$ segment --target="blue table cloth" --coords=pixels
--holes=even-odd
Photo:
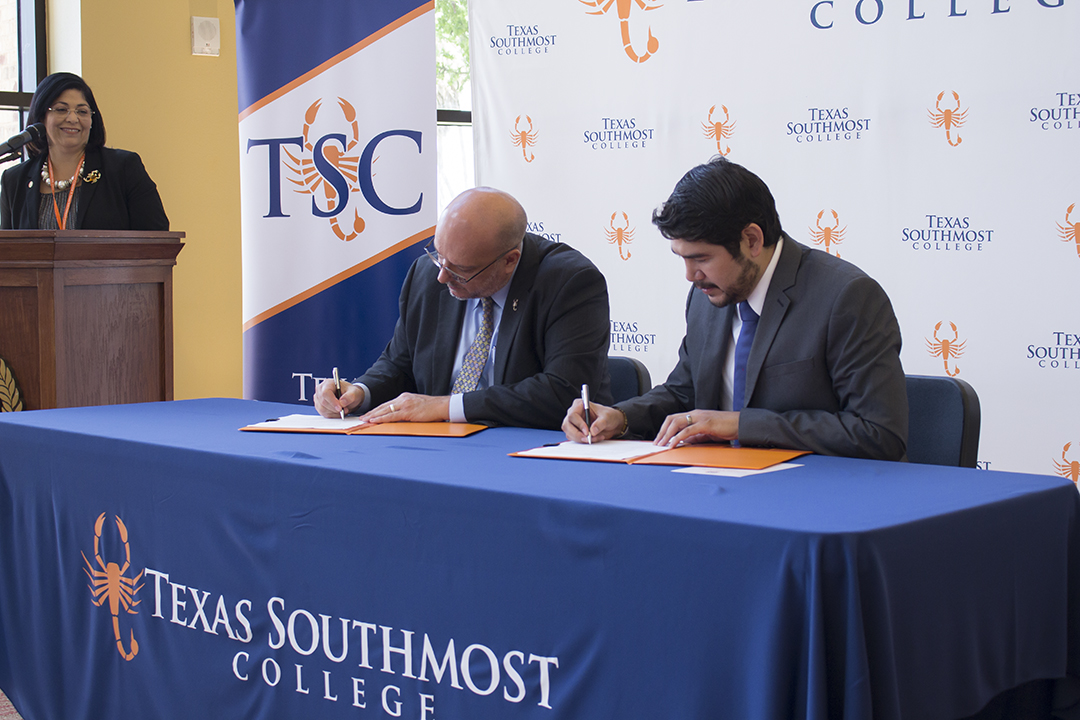
[[[1080,674],[1080,497],[1072,484],[1052,477],[811,456],[799,468],[739,479],[675,473],[672,468],[514,458],[506,454],[561,439],[560,433],[496,427],[464,439],[344,436],[238,432],[243,425],[298,411],[292,405],[213,399],[6,414],[0,418],[0,684],[27,720],[121,717],[324,718],[957,718],[974,713],[997,694],[1031,680]]]

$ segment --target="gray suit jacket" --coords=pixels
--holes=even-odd
[[[611,403],[607,365],[609,333],[609,307],[605,278],[589,260],[568,245],[554,243],[526,233],[520,258],[500,321],[492,387],[463,394],[464,410],[469,421],[497,425],[559,429],[567,408],[580,393],[582,384],[588,383],[597,402]],[[358,381],[370,388],[373,407],[406,392],[437,396],[450,395],[452,370],[467,303],[454,299],[437,279],[438,270],[427,257],[419,257],[411,267],[400,293],[398,322],[392,339],[378,360]]]
[[[769,288],[747,366],[746,406],[739,416],[739,439],[742,445],[804,449],[822,454],[895,460],[906,458],[908,415],[905,379],[900,361],[901,335],[890,301],[880,285],[852,264],[785,238],[782,252]],[[643,396],[620,404],[628,418],[632,434],[653,437],[667,415],[698,409],[718,409],[721,399],[723,363],[730,339],[734,305],[717,310],[700,291],[691,288],[686,310],[687,331],[680,350],[678,364],[664,383]]]

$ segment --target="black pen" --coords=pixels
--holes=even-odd
[[[336,397],[340,399],[341,395],[341,389],[338,368],[334,366],[333,371],[333,378],[335,383],[336,393]],[[340,417],[343,421],[346,418],[343,407],[339,412],[340,413]]]
[[[581,394],[584,410],[584,416],[587,432],[587,440],[588,444],[592,445],[591,432],[590,407],[589,394],[589,388],[587,384],[582,384]]]

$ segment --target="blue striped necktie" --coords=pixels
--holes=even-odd
[[[742,327],[735,347],[735,363],[733,381],[733,398],[732,409],[736,412],[741,411],[745,405],[746,379],[747,364],[759,318],[758,314],[749,306],[748,302],[744,301],[738,305],[739,314],[742,321]]]

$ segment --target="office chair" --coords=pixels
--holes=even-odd
[[[906,385],[909,408],[909,431],[907,452],[910,462],[974,468],[976,464],[981,420],[980,405],[977,394],[970,384],[958,378],[948,377],[906,375]]]
[[[611,380],[611,392],[616,403],[641,395],[652,388],[650,375],[645,365],[635,358],[620,356],[609,356],[608,360],[609,372]]]

